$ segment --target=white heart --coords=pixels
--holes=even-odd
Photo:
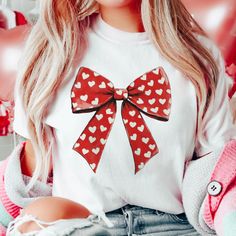
[[[74,98],[75,97],[75,93],[73,91],[71,94],[71,98]]]
[[[155,146],[155,144],[150,144],[149,147],[151,150],[154,150]]]
[[[148,96],[150,96],[151,92],[151,90],[147,90],[146,92],[145,90],[145,94]]]
[[[80,146],[79,142],[78,144],[77,142],[74,146],[74,148],[76,148]]]
[[[110,82],[106,84],[108,85],[108,86],[112,88],[114,87],[112,83]]]
[[[94,148],[93,147],[92,152],[97,155],[99,153],[100,149],[101,148],[96,147],[98,148]]]
[[[88,153],[90,151],[87,149],[83,148],[82,151],[84,155]]]
[[[170,113],[170,109],[164,109],[163,111],[165,115],[169,115]]]
[[[148,85],[151,87],[154,85],[154,81],[152,79],[149,83],[148,81]]]
[[[99,88],[106,88],[106,86],[105,82],[102,82],[99,86]]]
[[[127,124],[128,123],[128,119],[123,119],[124,124]]]
[[[146,158],[150,158],[151,156],[151,152],[149,151],[144,154],[144,155]]]
[[[103,132],[107,130],[107,128],[105,126],[101,125],[100,128],[101,131]]]
[[[148,101],[150,105],[153,105],[155,103],[156,99],[154,97],[153,99],[149,99]]]
[[[138,104],[143,104],[144,102],[140,97],[137,101]]]
[[[172,99],[169,99],[169,103],[171,104],[172,103]]]
[[[134,87],[135,83],[133,82],[128,86],[133,87]]]
[[[80,137],[81,140],[85,140],[86,136],[86,134],[84,132]]]
[[[163,91],[162,89],[157,89],[159,90],[155,90],[156,94],[160,95],[164,92]]]
[[[106,108],[106,114],[113,114],[113,113],[109,107],[107,110]]]
[[[139,91],[144,91],[145,87],[144,85],[140,86],[138,88]]]
[[[132,128],[134,128],[135,127],[137,123],[135,122],[131,122],[129,123]]]
[[[146,74],[144,75],[139,79],[143,80],[146,80],[146,76],[147,78]]]
[[[171,94],[171,90],[169,89],[168,89],[165,91],[169,94]]]
[[[141,169],[144,167],[144,163],[143,162],[139,164],[141,165],[138,165],[138,168]]]
[[[75,85],[76,88],[79,89],[81,88],[81,83],[79,82],[78,81]]]
[[[85,81],[88,77],[89,79],[89,74],[88,74],[84,72],[82,73],[82,77]]]
[[[137,138],[137,134],[135,132],[131,137],[130,135],[131,140],[136,140]]]
[[[97,120],[101,120],[103,117],[103,115],[101,114],[97,114],[96,116]]]
[[[95,72],[94,71],[94,76],[97,76],[95,77],[99,76],[99,74]]]
[[[88,97],[87,93],[86,95],[81,95],[80,98],[81,100],[86,101],[87,101]]]
[[[147,112],[147,107],[144,107],[142,110],[145,112]]]
[[[148,136],[147,138],[143,137],[142,140],[143,143],[147,144],[149,140]]]
[[[94,137],[90,136],[89,139],[90,143],[92,143],[97,139]]]
[[[142,125],[138,127],[138,130],[141,132],[143,132],[144,128],[144,125]]]
[[[91,104],[96,105],[98,104],[99,100],[100,99],[96,98],[91,102]]]
[[[140,155],[141,151],[140,147],[139,149],[138,147],[135,151],[136,156],[137,155]]]
[[[158,80],[159,85],[160,84],[164,84],[165,80],[165,78],[163,76],[162,78]]]
[[[155,113],[157,112],[159,108],[157,107],[153,108],[150,109],[150,110]]]
[[[72,103],[73,107],[75,108],[79,105],[77,103]]]
[[[131,111],[129,111],[130,116],[132,116],[132,117],[137,113],[133,110]]]
[[[159,68],[157,68],[152,71],[153,73],[158,75],[159,73]]]
[[[114,121],[115,120],[111,117],[109,117],[108,120],[111,125]]]
[[[119,96],[120,95],[122,94],[122,90],[116,90],[116,92]]]
[[[166,101],[166,99],[159,99],[160,104],[162,104],[163,105]]]
[[[90,167],[94,170],[96,168],[96,164],[95,163],[91,163],[93,164],[90,164]]]
[[[89,81],[88,84],[91,88],[92,87],[95,85],[95,81]]]
[[[89,130],[90,132],[94,133],[96,130],[96,126],[91,127],[90,125]]]
[[[103,143],[103,146],[106,142],[106,139],[101,138],[100,141],[102,145]]]

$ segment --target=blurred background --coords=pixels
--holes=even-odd
[[[6,158],[10,153],[16,143],[23,139],[12,132],[12,123],[14,116],[13,108],[14,109],[13,91],[17,70],[17,63],[20,56],[22,47],[26,37],[26,29],[38,19],[39,0],[0,0],[0,160]],[[195,19],[207,33],[216,43],[219,47],[225,59],[226,71],[230,78],[231,82],[229,90],[229,97],[231,100],[232,108],[236,107],[236,99],[235,95],[236,85],[236,0],[182,0],[186,7]],[[235,111],[233,108],[232,110],[235,116]]]

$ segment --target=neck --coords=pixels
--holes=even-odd
[[[117,8],[115,7],[108,7],[101,5],[100,6],[100,13],[103,20],[110,25],[120,30],[126,31],[129,32],[144,32],[144,28],[142,22],[141,14],[140,9],[140,1],[133,1],[135,2],[126,6]]]

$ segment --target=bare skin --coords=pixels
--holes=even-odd
[[[103,19],[105,21],[112,26],[118,29],[129,32],[144,32],[143,26],[141,22],[140,6],[141,0],[96,0],[99,4],[100,8],[100,12]],[[34,215],[39,219],[48,222],[57,220],[61,219],[80,218],[85,218],[90,215],[89,210],[75,202],[69,201],[71,200],[55,197],[46,197],[35,201],[29,205],[24,209],[24,213]],[[22,168],[22,172],[26,175],[31,176],[35,168],[35,164],[34,153],[32,145],[30,141],[31,140],[27,140],[21,164]],[[24,233],[39,229],[39,227],[34,222],[26,223],[19,227],[19,230]]]
[[[45,222],[50,222],[61,219],[85,218],[86,218],[91,214],[88,209],[77,203],[69,200],[67,199],[56,197],[45,197],[40,199],[36,200],[25,208],[23,213],[21,214],[30,214]],[[18,228],[18,230],[22,233],[30,232],[36,230],[40,229],[36,223],[32,222],[27,222]]]

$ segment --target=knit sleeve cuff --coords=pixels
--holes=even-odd
[[[29,191],[27,191],[26,187],[30,179],[30,177],[22,175],[20,158],[21,154],[22,151],[25,145],[25,142],[22,142],[15,147],[13,151],[8,158],[8,163],[7,163],[5,172],[4,177],[4,183],[6,194],[13,203],[18,206],[22,208],[26,207],[29,204],[38,197],[51,196],[52,192],[52,188],[51,184],[46,184],[39,181],[36,182],[33,188]],[[14,174],[14,179],[13,176],[13,172]]]
[[[12,202],[9,198],[6,192],[4,178],[5,171],[8,163],[8,160],[5,160],[1,163],[0,168],[0,201],[3,209],[6,211],[4,215],[5,215],[0,217],[1,219],[0,220],[2,221],[4,220],[4,222],[6,218],[10,218],[10,216],[14,218],[18,216],[20,209],[22,208]],[[4,218],[3,220],[2,217]]]

